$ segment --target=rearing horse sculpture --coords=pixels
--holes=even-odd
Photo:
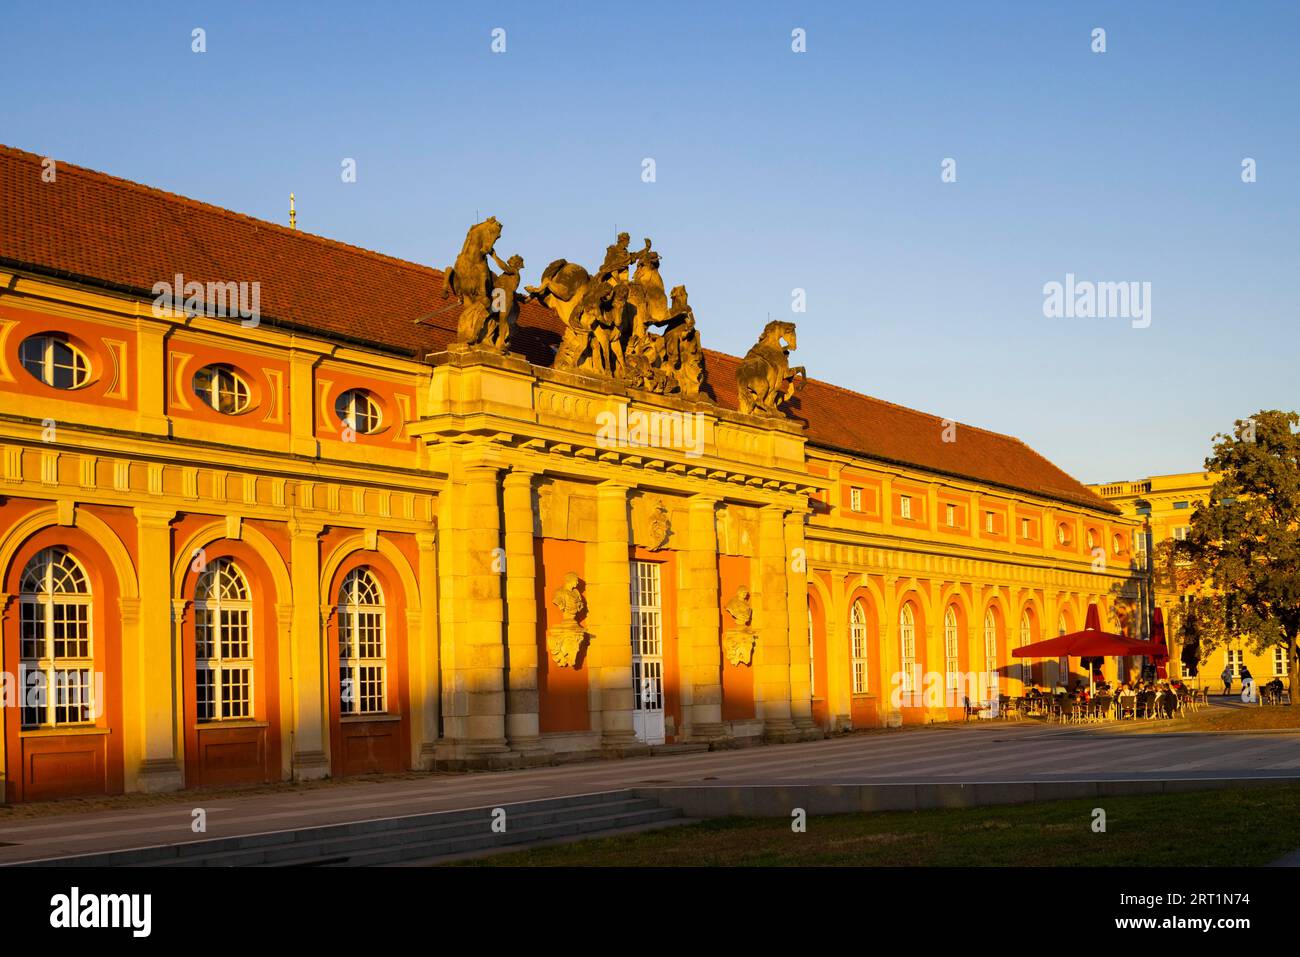
[[[797,348],[796,328],[793,323],[774,320],[767,323],[755,346],[750,349],[737,369],[738,408],[741,413],[779,416],[783,414],[779,407],[793,397],[802,386],[807,374],[803,366],[790,367],[787,354]]]
[[[471,227],[454,265],[445,271],[446,292],[461,299],[462,309],[457,325],[457,341],[472,345],[477,344],[485,331],[491,312],[491,299],[494,277],[488,265],[488,255],[501,235],[502,227],[495,217],[489,218]]]

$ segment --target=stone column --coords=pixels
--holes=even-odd
[[[438,619],[439,606],[436,546],[438,537],[433,530],[416,533],[418,564],[417,574],[419,587],[420,609],[418,613],[408,615],[408,638],[413,652],[410,656],[411,666],[410,685],[412,716],[412,749],[415,768],[433,769],[439,730],[441,680]]]
[[[537,632],[539,612],[536,596],[536,565],[534,548],[533,473],[516,468],[505,476],[503,496],[504,528],[504,570],[506,578],[506,617],[507,621],[506,674],[507,683],[505,728],[509,746],[528,762],[540,762],[546,759],[539,732],[538,647]]]
[[[324,525],[295,519],[289,523],[291,580],[293,599],[287,622],[291,638],[293,690],[293,739],[292,772],[294,780],[312,780],[328,776],[330,769],[326,715],[327,687],[323,659],[323,637],[320,608],[329,597],[320,595],[319,537]]]
[[[703,495],[690,498],[687,549],[680,554],[681,570],[678,594],[678,629],[681,637],[683,684],[689,686],[691,704],[683,717],[690,740],[704,741],[721,738],[724,734],[721,712],[722,699],[721,678],[721,632],[716,513],[717,500]]]
[[[122,612],[124,645],[135,648],[140,698],[134,704],[136,713],[126,715],[128,722],[137,717],[141,736],[136,786],[139,790],[149,792],[177,790],[183,786],[183,775],[177,748],[179,712],[173,663],[180,660],[178,634],[174,639],[171,621],[171,522],[175,517],[175,510],[136,507],[139,578],[139,599],[129,611],[124,601]]]
[[[442,660],[444,679],[444,725],[449,759],[455,764],[496,767],[514,763],[505,737],[505,644],[503,638],[504,615],[502,562],[505,554],[501,546],[499,468],[495,463],[475,460],[455,470],[455,483],[444,506],[446,522],[439,536],[442,598]]]
[[[791,716],[802,738],[813,739],[824,737],[821,730],[815,727],[812,717],[807,593],[808,589],[807,552],[805,538],[805,512],[793,511],[785,515],[786,592],[789,627]]]
[[[758,594],[757,615],[758,646],[755,656],[755,681],[758,689],[759,715],[764,720],[764,738],[770,741],[796,741],[800,733],[792,721],[791,707],[789,626],[787,560],[785,545],[785,508],[771,504],[760,509],[756,582],[753,589]]]
[[[587,659],[595,658],[592,677],[597,683],[602,748],[617,753],[627,753],[641,750],[633,729],[633,708],[628,501],[628,487],[608,481],[597,487],[597,539],[595,547],[593,600],[589,602],[589,630],[592,634]]]

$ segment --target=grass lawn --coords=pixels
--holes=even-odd
[[[793,833],[788,819],[717,819],[665,830],[508,853],[447,866],[1058,866],[1259,866],[1300,848],[1300,785],[1180,794],[1106,798],[968,809],[835,815],[808,818],[806,834]],[[1092,831],[1093,808],[1106,810],[1106,833]]]

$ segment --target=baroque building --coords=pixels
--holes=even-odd
[[[1124,515],[1144,523],[1145,533],[1136,536],[1140,564],[1146,568],[1148,545],[1154,552],[1163,542],[1185,539],[1190,531],[1191,516],[1198,506],[1208,503],[1217,475],[1205,471],[1152,476],[1135,481],[1116,482],[1089,486],[1099,495],[1119,507]],[[1234,674],[1234,688],[1240,691],[1243,666],[1260,685],[1274,678],[1289,679],[1287,651],[1281,644],[1258,653],[1246,637],[1240,635],[1222,647],[1196,650],[1191,660],[1198,662],[1196,680],[1207,689],[1222,688],[1222,675],[1226,667]],[[1170,649],[1169,674],[1173,677],[1194,678],[1182,657],[1183,648],[1177,624],[1181,619],[1178,608],[1182,595],[1162,584],[1169,576],[1151,576],[1155,590],[1152,603],[1160,608],[1169,631],[1167,638]]]
[[[1131,566],[1137,522],[1013,438],[924,414],[807,377],[787,360],[798,348],[793,323],[769,323],[743,359],[704,349],[684,286],[665,291],[650,240],[639,250],[620,237],[594,272],[562,259],[549,264],[538,286],[520,287],[521,257],[500,258],[501,223],[475,224],[452,268],[433,270],[10,148],[0,147],[0,653],[5,681],[0,763],[5,801],[412,769],[516,766],[590,754],[626,755],[681,741],[723,746],[806,739],[845,729],[960,718],[965,703],[1065,678],[1070,662],[1018,663],[1010,649],[1082,626],[1089,602],[1113,618],[1139,584]]]

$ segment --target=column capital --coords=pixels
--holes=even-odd
[[[596,487],[598,494],[602,497],[625,497],[630,491],[630,485],[612,480],[599,483]]]
[[[144,506],[134,506],[133,512],[141,528],[159,529],[168,527],[177,515],[177,510]]]
[[[690,496],[688,503],[691,508],[706,509],[710,510],[714,509],[719,505],[720,501],[718,497],[702,493]]]
[[[326,527],[324,523],[319,521],[305,520],[294,517],[289,520],[288,527],[292,538],[316,538],[323,532]]]
[[[432,552],[436,550],[437,540],[437,529],[429,529],[431,530],[416,532],[415,537],[418,550],[422,552]]]
[[[538,473],[525,469],[513,468],[504,475],[503,483],[506,488],[531,488],[532,482]]]
[[[121,619],[123,625],[129,627],[138,624],[140,617],[141,601],[137,598],[118,598]]]

